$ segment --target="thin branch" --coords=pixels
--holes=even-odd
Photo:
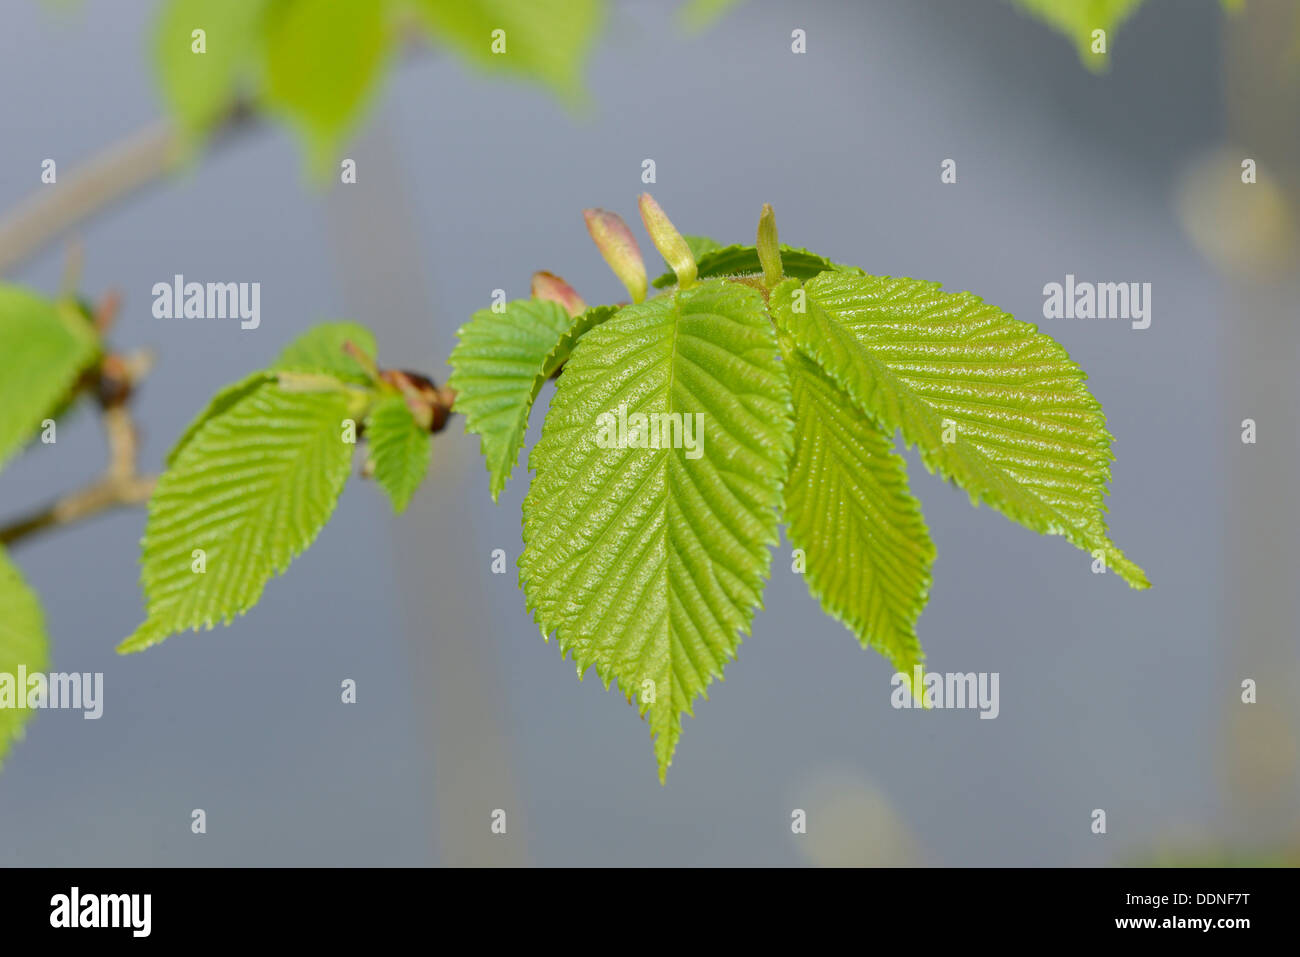
[[[141,189],[158,182],[177,169],[191,154],[191,144],[167,120],[160,120],[129,135],[91,158],[66,179],[39,188],[0,221],[0,275],[6,275],[33,257],[69,229],[80,224]],[[247,98],[238,98],[207,133],[202,148],[204,156],[260,125],[260,114]],[[399,25],[399,35],[407,40],[403,52],[410,59],[427,51],[419,17],[407,17]]]
[[[113,508],[141,505],[148,501],[156,484],[156,476],[141,476],[120,478],[107,476],[94,483],[59,499],[48,506],[0,528],[0,544],[9,545],[40,531],[74,523]]]
[[[9,273],[33,257],[66,231],[174,171],[187,154],[183,139],[167,121],[158,121],[114,144],[54,184],[41,186],[0,221],[0,275]],[[211,134],[211,147],[230,140],[232,134],[254,125],[254,113],[246,104],[237,104]]]
[[[103,407],[103,421],[109,449],[109,461],[103,476],[98,480],[26,516],[0,527],[0,544],[9,545],[38,532],[77,522],[114,508],[145,504],[151,496],[157,480],[156,476],[144,476],[137,473],[138,440],[135,425],[126,406],[120,401],[110,401]],[[101,395],[120,395],[122,391],[101,387]],[[130,367],[132,363],[128,359],[123,365]]]
[[[151,368],[152,356],[147,351],[123,355],[109,352],[88,381],[99,404],[108,448],[108,462],[103,474],[98,480],[0,528],[0,544],[9,545],[39,532],[77,522],[113,508],[140,505],[148,501],[156,484],[156,477],[138,474],[138,433],[127,404],[139,382]],[[111,325],[120,297],[111,292],[98,307],[96,318],[104,329]]]

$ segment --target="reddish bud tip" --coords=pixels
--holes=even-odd
[[[562,306],[572,316],[577,316],[586,310],[586,303],[566,281],[552,273],[545,271],[534,272],[531,283],[531,294],[533,298],[554,302]]]
[[[588,230],[606,262],[627,289],[634,303],[639,303],[645,299],[648,287],[648,283],[643,260],[635,239],[624,221],[617,214],[601,209],[587,209],[583,214]]]

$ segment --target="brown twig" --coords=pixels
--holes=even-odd
[[[434,434],[444,429],[451,414],[455,398],[455,391],[445,386],[439,386],[425,375],[405,370],[378,370],[378,378],[397,389],[416,418],[427,429]]]
[[[135,388],[152,366],[152,356],[146,352],[123,355],[109,352],[90,376],[89,384],[99,404],[108,447],[108,462],[104,473],[98,480],[0,528],[0,544],[10,545],[41,531],[77,522],[109,509],[143,504],[150,498],[156,483],[156,477],[138,474],[138,434],[127,404]],[[111,292],[96,310],[96,316],[106,326],[111,323],[118,299]]]
[[[11,545],[39,531],[73,523],[113,508],[140,505],[148,501],[156,484],[156,476],[139,476],[120,478],[106,476],[97,482],[59,499],[50,505],[0,528],[0,544]]]
[[[159,121],[131,134],[92,158],[83,166],[61,176],[55,184],[42,185],[0,222],[0,275],[9,273],[34,256],[68,229],[80,224],[117,202],[173,172],[186,156],[184,140],[168,121]],[[247,104],[237,103],[209,136],[214,146],[230,139],[232,135],[253,125],[255,114]]]

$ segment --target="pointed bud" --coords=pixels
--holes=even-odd
[[[777,229],[772,205],[765,203],[762,208],[757,234],[756,246],[759,259],[763,269],[765,285],[771,288],[781,281],[783,274],[783,266],[779,249]]]
[[[380,376],[375,360],[362,349],[350,340],[345,340],[342,346],[342,351],[357,362],[372,380],[377,380]]]
[[[617,214],[600,209],[587,209],[583,214],[589,232],[607,263],[627,289],[634,303],[639,303],[645,299],[648,286],[646,272],[640,251],[635,239],[625,223]]]
[[[676,274],[679,287],[684,289],[694,285],[697,277],[697,264],[686,241],[673,225],[656,201],[647,193],[643,193],[638,201],[643,222],[655,246]]]
[[[454,393],[445,388],[439,388],[432,380],[421,374],[404,370],[382,370],[379,374],[380,379],[394,388],[399,392],[418,423],[431,432],[440,431],[444,426],[454,400]]]
[[[576,292],[566,281],[552,273],[545,271],[534,272],[531,283],[531,296],[537,299],[555,302],[563,307],[570,315],[575,317],[586,311],[586,304]]]

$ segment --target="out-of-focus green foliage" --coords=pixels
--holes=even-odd
[[[199,142],[238,105],[251,106],[284,118],[302,134],[315,171],[326,169],[380,83],[384,68],[404,43],[422,38],[479,67],[538,81],[569,102],[582,97],[582,70],[604,18],[605,0],[166,0],[157,23],[154,47],[164,98],[191,144]]]

